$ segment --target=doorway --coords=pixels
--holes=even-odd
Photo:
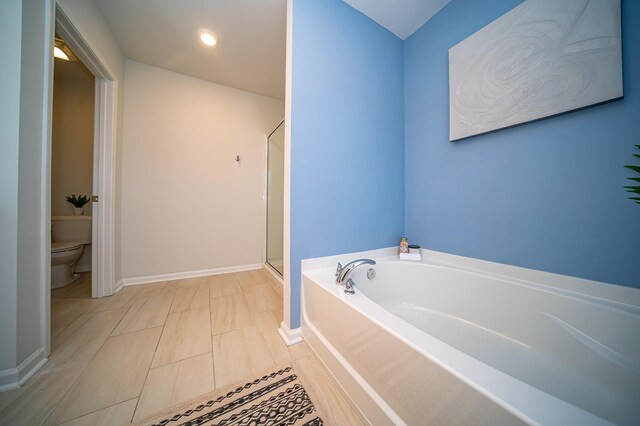
[[[89,210],[91,214],[91,254],[90,281],[86,275],[78,283],[85,287],[76,291],[68,290],[64,293],[86,294],[90,286],[90,297],[97,298],[111,295],[116,291],[114,242],[115,238],[115,161],[117,82],[112,71],[100,60],[74,25],[57,4],[55,10],[55,33],[63,40],[69,49],[94,77],[94,84],[92,153],[92,188],[88,195],[93,198]],[[51,333],[53,323],[51,313],[51,282],[49,276],[43,287],[44,297],[45,353],[47,357],[51,352]],[[51,162],[45,166],[49,189],[52,185]],[[48,208],[40,214],[48,218],[54,200],[50,200]],[[48,109],[50,120],[53,115],[51,99]],[[50,255],[45,261],[51,263]],[[51,149],[51,140],[49,140],[49,149]],[[55,48],[52,42],[51,49]]]
[[[90,273],[92,269],[91,223],[92,209],[91,196],[93,192],[94,111],[95,77],[76,56],[60,36],[56,33],[54,52],[54,68],[53,91],[51,160],[51,189],[52,253],[59,253],[62,257],[66,247],[70,247],[73,242],[83,244],[82,254],[73,264],[73,271],[77,275],[52,274],[52,290],[79,278],[78,273]]]
[[[283,274],[283,248],[284,202],[284,119],[273,132],[269,136],[267,140],[267,187],[266,208],[267,212],[266,241],[266,263],[278,273],[282,278]]]

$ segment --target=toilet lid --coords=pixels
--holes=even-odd
[[[52,253],[56,253],[61,252],[73,250],[77,249],[83,246],[84,245],[80,242],[53,242],[51,245],[51,249]]]

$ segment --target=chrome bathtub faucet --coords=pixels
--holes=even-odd
[[[338,263],[335,275],[336,277],[336,284],[340,285],[345,284],[345,288],[344,292],[347,294],[354,294],[355,292],[354,287],[355,283],[349,276],[354,269],[362,265],[374,265],[377,263],[371,259],[358,259],[350,262],[343,266],[339,263]]]

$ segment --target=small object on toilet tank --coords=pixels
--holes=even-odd
[[[420,246],[418,245],[408,245],[409,253],[420,253]]]

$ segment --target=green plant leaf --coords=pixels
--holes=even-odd
[[[640,166],[631,165],[627,165],[623,167],[636,171],[634,172],[640,173]]]
[[[90,201],[86,195],[77,196],[74,194],[70,195],[72,196],[65,196],[66,200],[77,208],[81,208],[82,207]]]

